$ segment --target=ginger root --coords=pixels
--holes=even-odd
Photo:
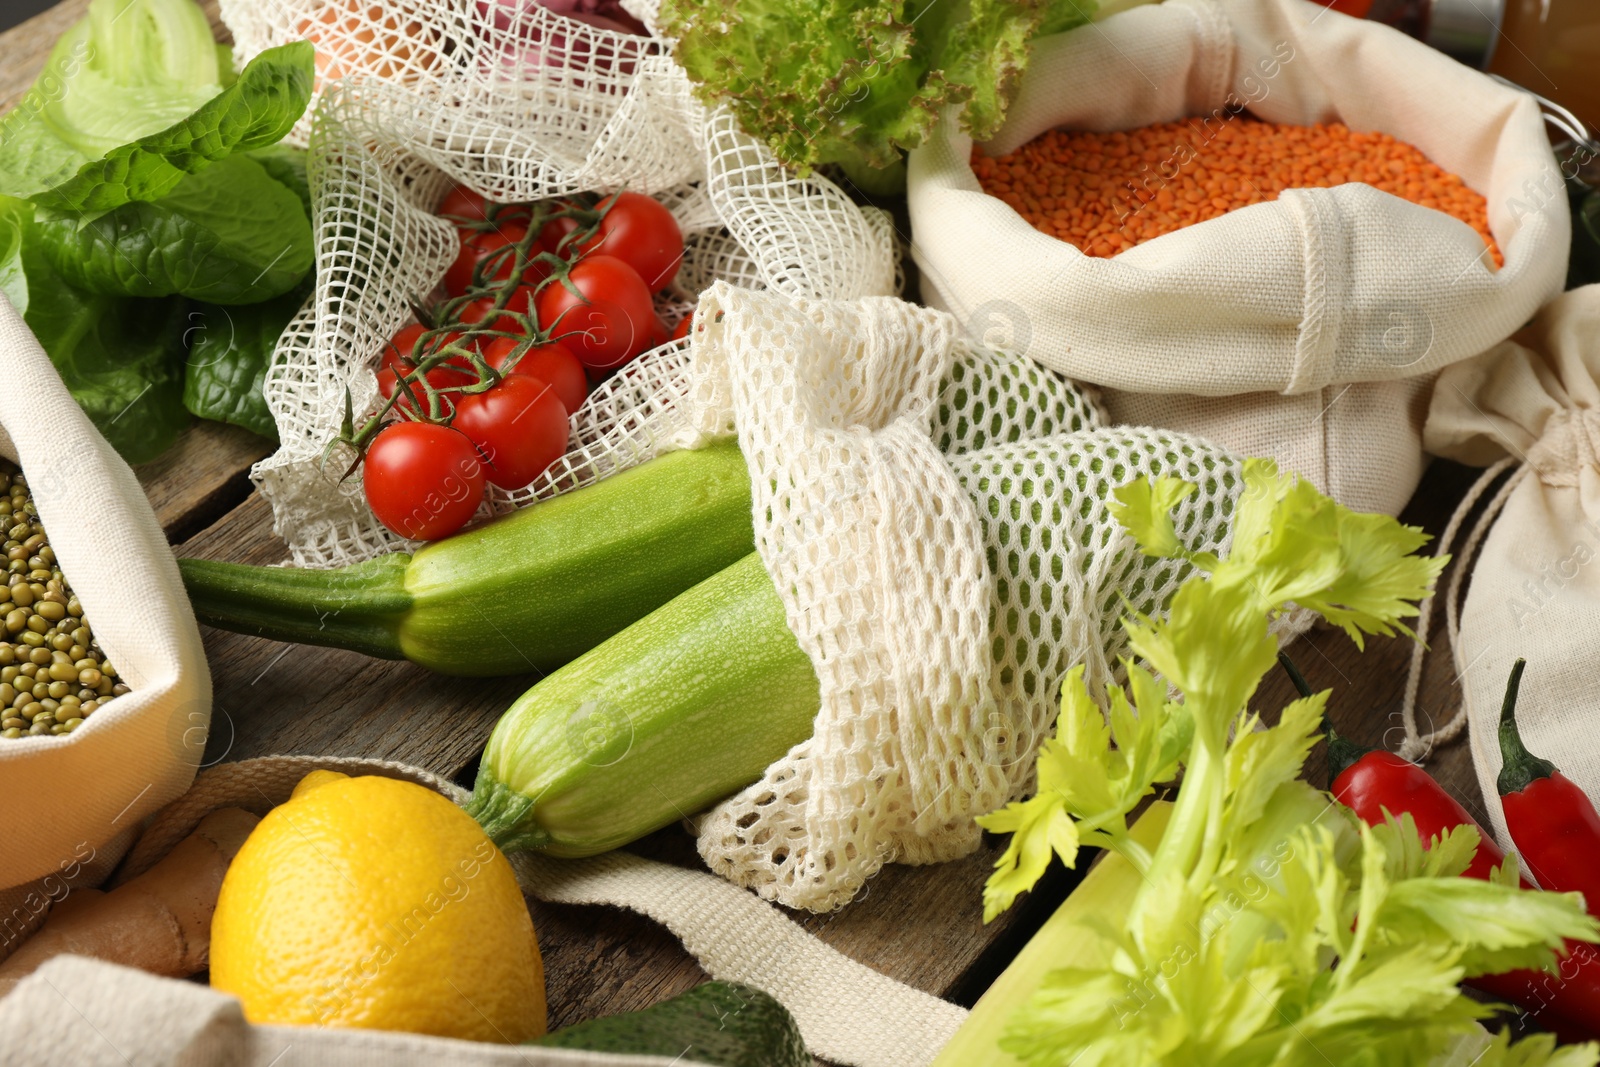
[[[18,982],[53,957],[64,954],[84,955],[139,968],[161,976],[186,977],[207,967],[211,923],[224,875],[230,862],[258,821],[256,816],[237,808],[222,808],[210,814],[156,866],[110,892],[78,888],[55,907],[41,929],[0,965],[0,996],[6,995]]]

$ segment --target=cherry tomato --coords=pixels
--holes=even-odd
[[[401,422],[384,427],[369,446],[363,461],[364,490],[370,507],[384,525],[399,535],[413,540],[436,540],[456,532],[470,520],[480,504],[484,488],[485,471],[476,448],[465,435],[449,427],[419,422]]]
[[[406,393],[395,406],[417,415],[430,414],[424,388],[413,380],[406,384]],[[442,368],[436,368],[425,376],[435,389],[444,389],[451,386],[467,385],[478,380],[476,374],[462,374]],[[401,388],[400,379],[404,371],[386,367],[377,371],[377,382],[380,394],[386,401]],[[460,394],[451,392],[441,393],[441,413],[446,415],[453,411],[455,401]]]
[[[682,317],[671,333],[671,340],[679,340],[687,337],[691,331],[693,324],[693,312]]]
[[[496,315],[492,323],[487,324],[487,328],[509,333],[526,334],[525,328],[516,318],[504,312],[516,312],[526,315],[533,315],[534,287],[525,285],[514,290],[502,312]],[[495,301],[490,297],[483,297],[465,304],[457,313],[456,317],[465,325],[474,326],[481,325],[492,309]]]
[[[485,197],[464,186],[457,185],[447,192],[435,212],[439,216],[461,223],[472,223],[488,221],[488,203]]]
[[[656,292],[670,284],[677,274],[684,250],[682,233],[670,211],[652,197],[633,192],[620,192],[598,205],[604,213],[595,234],[578,246],[580,254],[604,253],[622,259],[635,269],[651,292]]]
[[[529,207],[521,204],[498,204],[464,186],[457,185],[447,192],[434,213],[455,223],[466,232],[476,232],[483,224],[492,220],[502,225],[515,220],[526,220],[530,215]]]
[[[562,239],[579,228],[578,220],[568,217],[555,217],[546,222],[540,231],[539,240],[542,246],[547,250],[572,257],[576,254],[570,245],[563,249],[560,244]],[[573,202],[565,200],[555,201],[555,207],[563,209],[576,206]]]
[[[529,375],[511,374],[487,392],[462,397],[451,425],[470,439],[488,464],[487,479],[503,489],[517,489],[527,485],[565,452],[569,433],[568,413],[553,387]]]
[[[569,414],[576,411],[586,399],[588,387],[583,365],[571,351],[562,344],[553,342],[526,350],[509,373],[530,376],[549,384],[554,390]],[[521,342],[511,338],[495,338],[483,347],[485,361],[496,370],[503,370],[503,366]]]
[[[658,314],[647,333],[646,341],[642,350],[646,351],[651,350],[667,343],[671,338],[671,334],[664,322]]]
[[[568,277],[580,295],[576,295],[558,281],[549,285],[535,298],[539,322],[572,350],[588,369],[607,370],[620,366],[644,349],[657,322],[649,290],[630,265],[614,256],[596,254],[584,257],[571,268]]]
[[[412,324],[402,328],[385,348],[381,360],[382,368],[393,372],[397,378],[415,368],[414,356],[418,354],[417,345],[426,328],[418,324]],[[453,358],[429,371],[426,378],[437,388],[468,384],[477,380],[477,374],[462,356]],[[449,332],[437,341],[435,347],[459,342],[463,335],[458,332]],[[384,392],[386,398],[393,392]],[[383,381],[380,374],[380,388]]]
[[[460,248],[457,258],[447,270],[444,281],[446,292],[452,296],[459,296],[465,293],[472,283],[473,275],[479,264],[496,252],[520,241],[528,233],[525,224],[512,221],[495,230],[478,232],[462,232]],[[485,276],[484,281],[502,281],[510,277],[514,267],[515,251],[507,251],[500,256],[492,273]],[[537,262],[528,266],[524,271],[522,281],[535,285],[550,273],[548,266]],[[536,242],[529,249],[530,256],[538,254],[543,248]]]

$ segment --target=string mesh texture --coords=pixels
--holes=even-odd
[[[315,293],[278,345],[264,391],[280,432],[281,448],[252,471],[297,565],[335,566],[410,546],[380,525],[364,502],[358,473],[341,481],[354,456],[330,445],[340,430],[347,391],[357,417],[376,406],[375,371],[383,344],[411,318],[410,304],[433,291],[457,250],[453,227],[430,212],[453,182],[505,203],[622,187],[652,194],[669,207],[685,233],[686,249],[678,280],[657,304],[669,324],[691,310],[698,293],[718,280],[800,296],[835,299],[896,293],[904,280],[888,214],[857,205],[821,174],[801,179],[786,170],[723,109],[706,110],[658,39],[607,31],[555,14],[531,0],[521,5],[482,0],[448,4],[411,0],[222,0],[240,64],[264,49],[309,35],[318,47],[318,80],[313,104],[293,138],[308,146],[318,273]],[[502,513],[645,460],[662,450],[660,415],[684,389],[682,343],[644,355],[597,390],[574,416],[568,454],[531,485],[514,491],[490,490],[479,517]],[[648,26],[652,4],[629,5]]]
[[[699,850],[711,869],[784,905],[818,911],[840,907],[886,862],[934,863],[966,854],[980,841],[974,818],[1021,794],[1030,782],[1036,746],[1055,718],[1061,676],[1080,661],[1096,683],[1113,678],[1124,604],[1158,611],[1184,575],[1180,566],[1144,558],[1108,512],[1111,489],[1148,474],[1174,473],[1201,485],[1180,509],[1179,528],[1196,548],[1221,549],[1239,482],[1239,460],[1199,440],[1160,430],[1106,428],[1093,400],[1069,382],[1024,359],[974,348],[946,314],[889,299],[807,302],[718,285],[706,294],[691,355],[692,419],[703,434],[734,426],[752,473],[757,547],[785,602],[789,626],[817,669],[821,700],[813,736],[770,767],[760,781],[711,810],[699,821]]]
[[[660,197],[686,232],[680,285],[661,300],[671,318],[701,298],[692,338],[650,351],[601,386],[575,414],[569,453],[528,488],[488,496],[483,513],[501,512],[581,485],[670,449],[736,431],[752,472],[756,545],[786,604],[788,623],[817,669],[822,696],[813,736],[699,821],[699,850],[711,869],[786,906],[823,911],[843,905],[885,861],[933,862],[963,855],[979,843],[974,818],[1020,794],[1031,779],[1034,747],[1054,717],[1060,675],[1081,660],[1097,682],[1112,676],[1122,598],[1153,611],[1176,586],[1177,570],[1139,556],[1105,509],[1111,487],[1169,469],[1203,484],[1183,506],[1183,528],[1198,549],[1223,541],[1238,464],[1222,451],[1175,433],[1105,428],[1095,397],[1025,359],[974,347],[947,314],[898,301],[898,245],[884,213],[857,207],[825,177],[794,178],[723,111],[696,104],[683,74],[647,40],[616,41],[529,4],[509,33],[568,50],[565,66],[486,67],[495,5],[352,0],[224,0],[242,60],[315,24],[324,58],[314,111],[299,131],[309,149],[318,261],[317,290],[281,340],[265,390],[283,445],[253,472],[299,565],[344,564],[405,545],[375,522],[339,450],[323,457],[343,418],[346,391],[358,413],[372,405],[381,344],[410,318],[409,302],[435,287],[456,250],[451,226],[428,213],[453,181],[503,202],[628,186]]]

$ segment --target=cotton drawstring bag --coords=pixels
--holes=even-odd
[[[1600,722],[1596,709],[1596,664],[1600,659],[1600,286],[1592,285],[1565,293],[1545,307],[1525,330],[1473,359],[1451,366],[1437,379],[1424,438],[1429,452],[1488,469],[1459,508],[1439,547],[1459,557],[1445,596],[1445,619],[1461,687],[1461,710],[1449,721],[1426,733],[1417,727],[1414,705],[1422,650],[1419,646],[1406,696],[1404,756],[1419,759],[1466,727],[1486,806],[1502,846],[1511,847],[1495,783],[1502,763],[1497,732],[1502,700],[1512,664],[1520,656],[1528,660],[1516,707],[1521,734],[1531,752],[1551,760],[1592,798],[1600,798]],[[1469,529],[1463,520],[1485,499],[1482,514]]]
[[[1423,468],[1419,436],[1427,399],[1426,376],[1503,340],[1562,288],[1571,227],[1563,187],[1536,102],[1379,23],[1352,19],[1305,0],[1169,0],[1039,41],[1003,128],[981,150],[1004,155],[1053,127],[1116,131],[1193,116],[1203,132],[1251,113],[1267,121],[1296,124],[1338,121],[1408,141],[1487,198],[1490,226],[1506,262],[1496,271],[1479,236],[1464,223],[1361,184],[1298,190],[1147,241],[1112,258],[1095,258],[1037,230],[1006,204],[982,191],[969,163],[973,142],[948,119],[909,160],[909,202],[923,298],[981,331],[1009,332],[1027,355],[1076,379],[1102,385],[1112,422],[1180,428],[1246,454],[1272,456],[1350,507],[1396,513],[1411,495]],[[1153,163],[1149,191],[1164,183]]]
[[[133,472],[91,425],[9,299],[0,293],[0,366],[4,367],[7,403],[0,415],[0,454],[21,466],[60,565],[109,661],[132,691],[106,704],[69,735],[0,739],[0,780],[9,796],[42,798],[70,793],[71,803],[53,806],[49,817],[13,819],[0,837],[0,957],[5,957],[71,886],[100,879],[119,858],[143,818],[187,789],[199,764],[212,708],[210,676],[196,624],[165,536]]]
[[[0,1024],[7,1027],[7,1043],[0,1060],[10,1067],[127,1067],[131,1063],[153,1067],[499,1067],[694,1067],[702,1061],[473,1042],[395,1032],[250,1025],[235,998],[189,981],[157,977],[138,970],[70,954],[52,960],[0,1001]],[[138,1058],[124,1058],[123,1048]]]
[[[718,279],[827,300],[899,292],[899,247],[886,212],[858,206],[820,174],[800,179],[780,166],[762,143],[740,131],[728,108],[705,109],[658,39],[616,32],[556,14],[533,0],[452,5],[403,0],[222,0],[221,8],[241,62],[266,48],[310,34],[319,50],[319,81],[313,103],[297,134],[308,146],[317,248],[317,290],[279,341],[263,390],[279,431],[281,448],[252,471],[296,563],[317,567],[348,563],[406,545],[378,522],[365,504],[358,476],[338,482],[349,458],[323,460],[342,423],[347,388],[358,417],[378,398],[374,371],[382,345],[411,317],[410,303],[432,290],[457,252],[456,229],[431,211],[453,182],[504,203],[621,187],[655,195],[672,210],[685,235],[686,251],[676,284],[657,304],[668,324],[690,311],[695,295]],[[655,455],[664,443],[638,430],[654,399],[681,383],[683,344],[674,342],[642,358],[600,387],[574,415],[568,454],[531,485],[513,492],[492,487],[483,514],[503,513]],[[654,5],[631,6],[649,24]]]

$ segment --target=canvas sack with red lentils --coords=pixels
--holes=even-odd
[[[1036,42],[1034,56],[1002,130],[977,147],[950,118],[910,159],[908,198],[924,300],[951,311],[984,341],[1101,387],[1113,421],[1195,433],[1240,454],[1272,456],[1351,507],[1396,513],[1411,495],[1422,471],[1421,426],[1436,373],[1509,337],[1562,288],[1571,229],[1564,187],[1536,102],[1383,25],[1344,17],[1308,0],[1169,0]]]

